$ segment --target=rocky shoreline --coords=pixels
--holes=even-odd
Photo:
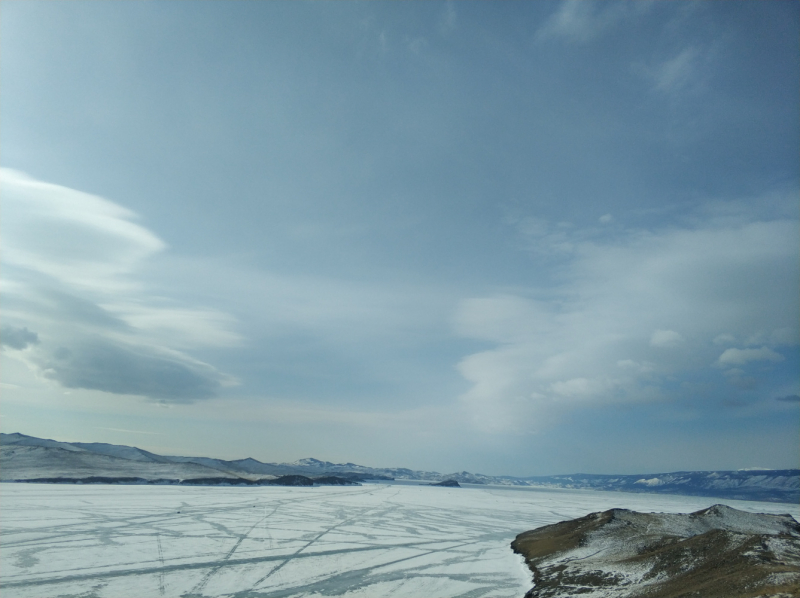
[[[642,513],[621,509],[592,513],[584,517],[538,528],[518,535],[511,545],[515,552],[522,555],[534,575],[534,587],[526,594],[526,598],[565,598],[579,595],[584,598],[667,598],[696,596],[706,598],[800,597],[800,525],[791,515],[769,515],[744,512],[722,505],[688,514]]]

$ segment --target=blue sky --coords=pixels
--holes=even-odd
[[[162,453],[289,461],[306,456],[374,465],[521,475],[576,472],[641,473],[672,470],[797,467],[800,424],[800,276],[798,3],[430,2],[5,2],[0,9],[0,162],[2,170],[2,430],[61,439],[131,444]]]

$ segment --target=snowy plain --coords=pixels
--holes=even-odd
[[[531,586],[531,576],[520,557],[512,553],[509,543],[522,531],[616,507],[648,512],[691,512],[719,503],[752,512],[800,514],[798,505],[725,500],[712,498],[576,490],[491,487],[448,488],[396,483],[372,483],[354,487],[212,487],[15,484],[0,484],[0,591],[3,597],[95,596],[99,597],[200,596],[262,597],[297,596],[404,597],[521,597]]]

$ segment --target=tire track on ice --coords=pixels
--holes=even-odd
[[[376,570],[421,558],[434,554],[451,551],[478,543],[481,540],[472,540],[443,548],[429,549],[415,555],[399,558],[376,565],[349,570],[334,574],[318,581],[301,586],[297,586],[280,591],[269,591],[268,595],[276,598],[321,593],[328,596],[335,589],[334,595],[342,590],[353,591],[376,583],[365,580],[366,576]],[[267,595],[267,594],[254,594],[256,586],[260,584],[261,580],[248,590],[235,592],[232,596],[238,598]],[[392,572],[389,576],[398,579],[407,579],[408,572],[404,571]],[[375,549],[389,550],[399,546],[409,547],[408,543],[403,545],[380,546]],[[422,567],[421,569],[441,567],[441,562]],[[441,539],[417,544],[442,544]],[[437,576],[451,578],[455,576],[444,573]],[[379,581],[386,581],[382,577]],[[487,589],[484,593],[492,591]],[[357,583],[360,579],[362,583]]]
[[[324,530],[307,543],[292,554],[285,558],[285,561],[270,571],[252,585],[249,591],[254,591],[261,584],[293,560],[299,557],[303,551],[316,542],[325,535],[342,526],[361,518],[373,511],[377,511],[379,507],[375,507],[365,512],[342,521]],[[387,503],[401,491],[397,490],[393,496],[386,499]],[[396,506],[389,510],[397,510]],[[385,549],[385,547],[380,548]]]
[[[164,569],[165,565],[161,543],[160,534],[156,534],[157,542],[159,559],[161,571],[159,575],[159,587],[160,595],[163,596],[165,595],[165,578]]]
[[[212,568],[220,564],[220,561],[204,561],[192,563],[149,567],[133,569],[114,570],[104,572],[66,575],[59,577],[35,580],[3,581],[0,587],[4,590],[17,587],[33,587],[120,577],[148,575],[192,570]],[[288,559],[323,557],[342,554],[380,550],[386,550],[387,546],[367,546],[355,548],[336,549],[289,555],[270,555],[266,556],[230,559],[223,564],[230,566],[249,565],[267,562],[284,561]],[[395,544],[391,547],[412,548],[442,542],[438,540],[433,541]]]
[[[232,556],[242,543],[258,525],[274,514],[286,501],[282,501],[276,505],[271,513],[266,514],[255,522],[245,534],[242,534],[234,545],[216,566],[207,572],[205,576],[201,580],[190,592],[190,594],[199,594],[205,587],[212,576],[216,574],[219,570],[225,566]]]

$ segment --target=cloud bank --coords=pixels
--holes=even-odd
[[[734,218],[698,217],[691,224],[655,231],[630,230],[611,234],[574,231],[541,223],[535,230],[519,225],[521,235],[536,237],[530,248],[534,259],[558,259],[553,267],[556,284],[462,300],[454,321],[456,331],[463,336],[494,344],[492,348],[466,356],[457,368],[472,387],[461,398],[473,410],[475,421],[488,430],[536,431],[555,413],[585,406],[673,399],[686,392],[682,383],[702,378],[710,389],[693,397],[697,402],[732,390],[732,385],[753,390],[757,385],[755,378],[743,377],[753,369],[775,366],[784,361],[783,351],[795,347],[800,336],[798,321],[798,220],[790,218],[758,219],[745,213]]]
[[[108,200],[59,185],[43,182],[11,169],[1,169],[0,176],[4,206],[2,227],[4,240],[3,265],[4,322],[0,337],[9,355],[21,359],[46,379],[65,387],[98,390],[117,395],[137,395],[161,402],[189,402],[216,396],[218,388],[233,381],[209,365],[192,358],[187,352],[202,346],[228,346],[239,343],[232,317],[214,310],[181,305],[148,288],[143,274],[149,259],[166,249],[166,244],[136,221],[136,214]]]

